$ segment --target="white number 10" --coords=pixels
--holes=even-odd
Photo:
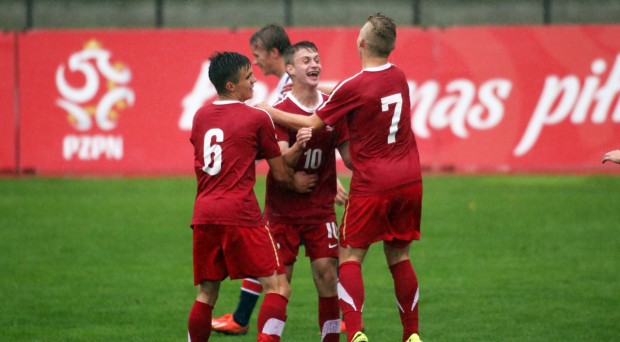
[[[395,137],[398,130],[398,124],[400,119],[402,108],[402,97],[400,93],[381,98],[382,108],[383,113],[389,111],[389,105],[395,104],[394,112],[389,130],[389,133],[387,141],[388,144],[391,144],[395,142]]]
[[[219,143],[223,142],[224,138],[224,132],[218,128],[214,128],[209,130],[205,133],[203,149],[204,164],[203,171],[207,173],[212,176],[216,175],[221,171],[222,165],[222,147],[218,144],[211,144],[212,137],[215,137],[215,142]],[[214,164],[211,166],[212,162]]]

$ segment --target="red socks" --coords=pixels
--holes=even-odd
[[[276,293],[267,293],[265,296],[258,315],[258,341],[267,342],[279,342],[283,331],[286,319],[286,307],[288,303],[288,299],[281,295]]]
[[[249,292],[258,296],[262,293],[263,288],[258,280],[251,278],[244,278],[242,281],[241,289],[244,291]]]
[[[338,298],[339,297],[336,296],[332,297],[319,297],[318,307],[319,321],[319,326],[321,333],[321,342],[338,342],[340,337],[340,312]]]
[[[418,301],[419,295],[418,282],[413,268],[409,260],[405,260],[390,267],[394,282],[396,296],[398,304],[400,317],[403,328],[403,342],[412,334],[419,332],[418,318]]]
[[[212,313],[213,307],[205,303],[195,301],[191,309],[188,322],[188,328],[189,338],[191,342],[203,342],[208,340],[211,332],[211,327]]]
[[[339,265],[339,277],[338,292],[340,308],[341,308],[347,329],[347,341],[351,341],[355,333],[361,330],[362,322],[362,312],[364,301],[364,287],[362,275],[361,266],[358,262],[348,261]]]

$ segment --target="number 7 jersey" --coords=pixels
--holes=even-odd
[[[255,160],[259,158],[271,159],[281,155],[279,147],[276,141],[274,125],[268,113],[237,101],[216,101],[199,109],[194,116],[190,140],[194,147],[194,167],[197,179],[197,193],[193,212],[192,225],[201,224],[219,224],[245,226],[260,226],[263,222],[260,208],[253,190],[255,182]]]
[[[411,126],[409,89],[404,71],[389,63],[379,67],[367,68],[338,84],[326,102],[314,112],[330,127],[341,120],[346,120],[350,141],[350,153],[353,169],[350,191],[350,195],[374,194],[416,182],[421,181],[421,171],[416,141]]]

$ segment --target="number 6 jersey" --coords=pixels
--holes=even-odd
[[[194,116],[190,140],[194,147],[194,167],[197,179],[197,192],[193,212],[192,225],[203,224],[217,224],[247,226],[260,226],[263,222],[260,208],[253,190],[255,182],[255,160],[259,158],[271,159],[281,155],[279,147],[276,141],[274,125],[268,113],[237,101],[216,101],[199,109]]]

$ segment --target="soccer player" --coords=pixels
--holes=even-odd
[[[283,53],[286,48],[291,45],[289,38],[282,26],[271,24],[263,27],[256,31],[251,37],[249,42],[254,59],[253,64],[258,65],[265,76],[274,75],[280,79],[276,88],[276,93],[280,100],[284,95],[284,88],[291,80],[285,70]]]
[[[282,99],[285,93],[284,88],[291,80],[285,69],[284,62],[284,50],[291,45],[289,38],[282,26],[274,24],[269,24],[254,32],[249,41],[253,57],[253,64],[259,66],[264,76],[273,75],[279,78],[279,82],[276,89],[277,99]],[[249,321],[261,293],[263,289],[258,280],[251,278],[245,278],[242,282],[238,305],[234,313],[228,313],[216,318],[212,319],[212,327],[214,331],[232,335],[241,335],[246,334],[249,330]]]
[[[362,65],[362,71],[339,83],[326,101],[311,116],[300,116],[280,111],[265,104],[258,105],[268,110],[276,122],[293,129],[309,127],[317,131],[326,125],[334,126],[344,119],[348,124],[352,175],[349,196],[340,228],[339,271],[338,295],[347,329],[347,341],[364,342],[369,340],[361,330],[362,309],[364,305],[364,289],[361,265],[368,249],[375,242],[382,241],[385,257],[392,275],[403,331],[402,340],[408,342],[419,341],[418,316],[418,282],[409,257],[411,241],[420,239],[420,224],[422,200],[422,180],[417,145],[411,127],[409,111],[410,105],[409,90],[405,75],[401,69],[389,63],[388,58],[394,48],[396,36],[396,27],[392,19],[381,14],[376,14],[369,17],[361,29],[357,41],[358,52]]]
[[[273,75],[279,78],[279,82],[276,91],[278,99],[282,99],[287,90],[290,90],[290,83],[291,79],[285,69],[284,50],[291,45],[289,38],[282,26],[271,24],[259,29],[252,35],[249,42],[253,57],[253,64],[260,67],[264,76]],[[249,331],[249,321],[263,289],[257,279],[245,278],[242,282],[238,305],[234,312],[225,314],[212,320],[212,327],[214,331],[232,335],[243,335]],[[337,181],[336,203],[342,206],[349,195],[338,179]]]
[[[318,175],[319,179],[312,192],[301,194],[292,192],[278,185],[272,176],[268,175],[265,208],[265,217],[268,225],[280,247],[283,262],[286,266],[289,283],[292,277],[294,265],[302,240],[307,254],[311,261],[311,268],[318,295],[318,319],[322,342],[338,342],[340,337],[340,313],[337,292],[337,273],[338,237],[334,201],[337,190],[336,163],[335,149],[338,148],[346,160],[348,153],[348,135],[345,123],[342,122],[329,129],[314,133],[311,140],[302,145],[296,143],[296,132],[280,126],[276,126],[278,141],[283,154],[295,171]],[[312,42],[302,41],[287,48],[284,53],[287,72],[292,80],[292,89],[274,106],[282,110],[304,116],[312,114],[316,108],[326,100],[328,96],[317,90],[321,71],[320,57],[317,48]]]
[[[199,286],[198,294],[190,312],[188,322],[189,341],[208,341],[211,330],[212,311],[217,299],[221,281],[229,276],[232,280],[250,276],[258,279],[266,293],[258,318],[258,341],[279,341],[286,319],[286,308],[290,291],[284,268],[269,230],[264,224],[258,203],[253,191],[255,180],[255,160],[259,155],[265,158],[269,164],[271,176],[288,189],[307,193],[315,184],[317,178],[293,175],[293,170],[286,165],[275,138],[275,128],[268,114],[242,102],[252,98],[255,79],[249,58],[233,52],[214,53],[210,58],[209,77],[218,92],[217,100],[199,109],[194,116],[190,140],[194,147],[194,165],[197,181],[197,191],[192,218],[193,244],[194,283]],[[240,257],[239,250],[252,250],[253,258],[248,260]],[[300,143],[308,140],[302,137]]]

